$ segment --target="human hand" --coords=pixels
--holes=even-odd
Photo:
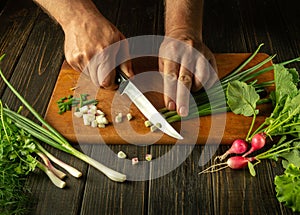
[[[218,78],[217,73],[217,67],[215,58],[212,52],[201,41],[197,41],[181,32],[175,32],[177,33],[170,34],[165,38],[160,47],[159,70],[163,72],[164,76],[164,98],[165,106],[170,110],[176,110],[180,116],[187,116],[189,111],[189,107],[190,91],[196,92],[203,87],[206,89],[212,86]]]
[[[65,56],[68,63],[77,71],[81,71],[90,76],[91,80],[96,86],[108,89],[116,89],[115,77],[116,73],[115,71],[116,63],[120,63],[117,58],[120,56],[124,59],[129,59],[129,53],[126,41],[124,41],[125,37],[116,27],[100,14],[95,13],[87,15],[83,15],[76,20],[76,16],[64,29],[65,35]],[[129,78],[133,75],[131,62],[129,60],[119,65],[121,69]],[[122,40],[122,43],[118,43]]]

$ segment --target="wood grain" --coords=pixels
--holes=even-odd
[[[1,23],[0,28],[0,55],[6,54],[6,56],[1,64],[1,69],[5,75],[9,80],[19,59],[24,49],[37,17],[39,13],[39,10],[32,1],[19,1],[6,1],[5,8],[0,14]],[[1,79],[0,84],[1,90],[0,92],[2,96],[3,89],[5,89],[3,81]]]
[[[170,151],[170,158],[178,162],[181,151],[186,152],[192,151],[186,160],[171,172],[159,178],[146,181],[130,182],[118,184],[109,180],[102,174],[69,155],[54,149],[49,149],[55,155],[83,171],[84,177],[80,179],[67,178],[68,188],[63,190],[57,189],[42,172],[37,171],[29,176],[27,184],[32,191],[31,196],[35,203],[30,214],[76,215],[123,214],[229,214],[235,215],[250,214],[271,214],[296,215],[291,210],[276,200],[275,189],[273,182],[275,175],[282,174],[283,170],[279,162],[263,161],[256,166],[257,176],[252,178],[246,170],[238,171],[225,170],[216,174],[198,175],[199,171],[211,164],[210,162],[203,166],[199,166],[199,160],[203,160],[201,154],[205,148],[210,149],[205,156],[210,157],[222,154],[228,149],[230,145],[196,145],[194,148],[188,145],[179,145],[183,148],[173,149],[173,144],[166,145],[160,144],[148,146],[125,144],[108,145],[116,154],[120,149],[127,153],[129,157],[138,156],[142,159],[144,153],[149,152],[157,159]],[[0,52],[8,54],[0,66],[7,76],[11,78],[12,84],[25,95],[39,112],[44,115],[63,60],[63,35],[56,23],[52,21],[44,14],[40,16],[41,10],[33,4],[33,0],[0,0]],[[285,0],[210,0],[205,2],[203,33],[203,40],[214,53],[252,53],[259,43],[265,43],[262,51],[271,55],[278,54],[273,62],[278,62],[299,56],[300,46],[299,0]],[[95,0],[96,4],[106,17],[123,31],[126,36],[142,35],[146,33],[163,35],[163,25],[164,12],[163,1],[159,0],[148,1],[132,0]],[[19,106],[18,102],[1,82],[0,86],[1,94],[1,99],[11,107],[15,108]],[[95,158],[104,152],[104,144],[85,145],[81,144],[80,148],[88,154],[92,154]],[[140,169],[142,174],[150,177],[156,171],[162,171],[163,165],[170,166],[170,161],[164,160],[160,166],[152,165]],[[114,164],[115,160],[108,160],[107,163],[123,170],[128,170],[125,165]],[[299,63],[292,65],[300,69]],[[43,72],[40,78],[39,67]]]
[[[148,144],[152,143],[161,144],[172,144],[176,143],[189,144],[196,143],[200,144],[221,142],[228,145],[233,139],[245,137],[251,123],[252,117],[245,117],[231,113],[219,114],[197,118],[172,124],[183,136],[185,140],[179,141],[160,132],[151,133],[144,125],[145,118],[134,105],[131,105],[126,96],[121,96],[115,91],[111,91],[97,88],[92,85],[90,79],[75,71],[64,61],[45,116],[47,121],[70,141],[76,143],[94,143],[121,144],[125,143],[138,144]],[[90,94],[90,98],[95,98],[99,100],[99,108],[106,113],[108,119],[111,123],[106,128],[102,129],[93,128],[83,125],[82,120],[72,116],[72,111],[59,115],[56,101],[71,94],[75,97],[85,93]],[[216,54],[216,58],[218,63],[219,76],[222,78],[243,62],[250,54]],[[155,67],[154,58],[150,59],[139,59],[134,62],[135,71],[141,72],[152,71]],[[146,95],[156,108],[158,109],[163,107],[163,101],[162,94],[158,93],[146,93]],[[114,116],[120,112],[125,115],[130,111],[134,117],[134,120],[118,124],[113,123]],[[257,118],[257,125],[261,123],[269,112],[269,105],[260,106],[261,113]],[[251,61],[247,67],[251,67],[266,58],[268,55],[260,53]],[[273,73],[270,72],[259,77],[259,81],[268,80],[273,80]],[[80,87],[73,92],[69,89],[76,86]]]

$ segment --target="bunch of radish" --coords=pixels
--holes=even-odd
[[[228,156],[234,154],[234,156],[230,157],[226,162],[215,164],[200,172],[200,174],[205,173],[207,173],[216,172],[228,167],[232,169],[240,169],[245,168],[248,164],[250,162],[257,160],[256,157],[247,157],[247,156],[256,151],[263,148],[265,146],[266,140],[266,135],[263,133],[256,133],[251,140],[251,146],[249,150],[248,149],[248,143],[244,140],[240,139],[236,139],[232,144],[230,148],[222,155],[215,158],[215,161],[219,159],[221,161],[225,160]]]

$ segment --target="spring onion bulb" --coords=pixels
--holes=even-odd
[[[24,105],[43,126],[40,125],[25,117],[6,108],[3,108],[3,112],[11,118],[15,122],[16,126],[23,129],[29,133],[34,137],[55,148],[70,154],[84,161],[97,169],[102,172],[113,181],[122,182],[126,181],[126,175],[125,175],[107,167],[83,153],[74,148],[64,137],[47,122],[43,118],[25,99],[24,97],[20,95],[18,91],[11,85],[0,69],[0,75],[5,83]],[[54,173],[49,170],[46,166],[39,162],[38,167],[42,169],[49,177],[52,181],[53,179],[56,184],[56,181],[60,187],[66,186],[62,183],[58,183],[58,180],[53,178]]]

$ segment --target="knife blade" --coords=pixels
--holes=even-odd
[[[166,134],[174,138],[182,140],[183,138],[167,121],[156,109],[152,104],[143,94],[126,75],[119,69],[117,69],[116,72],[116,78],[118,85],[119,83],[119,87],[118,91],[119,91],[121,95],[126,94],[129,98],[136,106],[141,112],[152,124],[157,126],[157,128],[164,132]]]

